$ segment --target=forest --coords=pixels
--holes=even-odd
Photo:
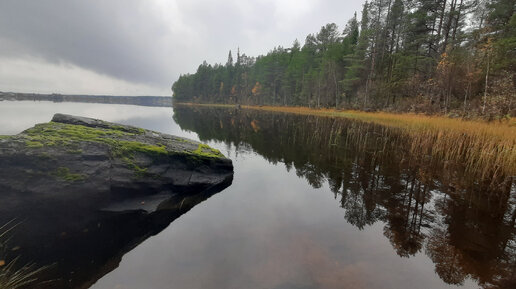
[[[516,0],[372,0],[364,3],[360,16],[355,15],[341,30],[335,23],[326,24],[316,33],[307,35],[303,45],[296,39],[290,48],[276,47],[264,55],[253,57],[248,56],[238,50],[235,56],[230,50],[226,63],[212,65],[204,61],[194,74],[183,74],[172,86],[174,101],[180,102],[288,106],[302,106],[316,108],[404,111],[456,115],[464,117],[508,118],[516,115]]]

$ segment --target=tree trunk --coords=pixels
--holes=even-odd
[[[450,9],[446,25],[445,30],[444,40],[442,49],[441,54],[445,52],[447,48],[449,38],[452,26],[453,16],[455,9],[457,0],[452,0],[452,1],[450,4]]]
[[[482,114],[486,113],[485,112],[486,102],[487,98],[488,82],[489,73],[490,67],[490,53],[488,49],[487,56],[487,67],[485,81],[484,99],[483,101]]]
[[[444,19],[445,9],[447,2],[447,0],[444,0],[444,2],[442,6],[440,18],[438,29],[437,38],[437,45],[439,45],[439,43],[441,40],[441,36],[443,24]],[[436,50],[439,51],[439,49]]]
[[[455,45],[456,38],[456,34],[459,24],[460,19],[463,6],[463,0],[461,0],[460,4],[459,5],[457,15],[455,19],[455,23],[453,31],[452,36],[453,45]]]
[[[320,77],[318,77],[318,85],[317,100],[317,108],[320,108],[320,85],[321,87],[320,82]]]
[[[336,74],[336,65],[333,65],[333,77],[335,88],[335,108],[338,109],[339,100],[338,99],[339,94],[338,85]]]

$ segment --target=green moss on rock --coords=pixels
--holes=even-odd
[[[121,160],[134,172],[135,176],[148,176],[147,169],[137,162],[136,154],[142,154],[155,160],[172,157],[180,155],[196,163],[204,159],[217,158],[225,158],[219,151],[203,144],[177,137],[168,138],[162,138],[156,133],[146,135],[147,131],[143,129],[97,121],[99,126],[92,126],[59,122],[53,122],[39,124],[21,133],[21,139],[28,148],[41,148],[49,146],[56,146],[71,154],[83,154],[83,147],[91,143],[107,145],[112,158]],[[56,174],[69,181],[80,180],[79,176],[74,176],[61,169]]]
[[[87,141],[94,142],[111,143],[114,137],[130,136],[135,134],[113,129],[101,128],[94,128],[81,125],[75,125],[52,122],[44,124],[39,124],[32,128],[24,131],[24,133],[30,141],[39,142],[46,146],[61,145],[67,145],[74,141]]]
[[[139,152],[152,155],[166,155],[172,153],[168,151],[164,145],[155,145],[147,144],[135,141],[124,141],[122,140],[113,145],[116,146],[119,154],[125,154],[129,153],[130,154],[135,152]]]
[[[32,148],[39,148],[44,146],[43,143],[42,143],[38,141],[26,141],[25,143],[27,147]]]
[[[211,147],[205,144],[199,144],[197,149],[192,152],[194,154],[200,156],[213,158],[217,158],[224,157],[222,153],[219,150],[211,148]]]
[[[28,140],[26,144],[31,147],[53,146],[58,145],[70,146],[75,142],[90,142],[106,144],[112,146],[115,155],[120,156],[129,153],[140,152],[148,154],[160,155],[165,155],[169,153],[164,145],[155,145],[134,141],[121,140],[118,138],[128,138],[135,135],[144,133],[144,129],[135,129],[135,132],[128,132],[120,130],[116,125],[109,128],[93,128],[81,125],[75,125],[50,122],[47,124],[38,124],[33,128],[29,129],[24,132]]]
[[[51,175],[59,179],[70,182],[80,181],[85,179],[85,176],[81,175],[82,174],[71,173],[69,168],[65,167],[60,167],[55,170],[56,171],[51,172]]]
[[[83,152],[83,150],[78,148],[71,148],[69,149],[65,152],[72,154],[82,154]]]
[[[124,156],[121,158],[124,163],[131,169],[132,169],[137,177],[142,177],[148,174],[147,173],[148,168],[141,167],[134,162],[134,159],[132,155],[128,156]]]

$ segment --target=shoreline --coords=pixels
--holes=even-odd
[[[484,120],[476,119],[467,120],[459,118],[453,118],[440,115],[431,115],[411,113],[396,113],[379,111],[375,112],[368,112],[356,110],[338,110],[330,108],[318,108],[320,109],[305,107],[277,106],[263,106],[241,105],[241,109],[246,109],[307,115],[313,115],[331,117],[338,117],[361,120],[367,122],[372,122],[388,126],[404,128],[419,126],[426,128],[448,128],[455,129],[459,126],[464,128],[473,125],[478,129],[488,128],[498,130],[503,129],[505,132],[499,132],[492,131],[487,134],[500,135],[512,134],[516,142],[516,118],[512,118],[505,121],[495,121],[489,122]],[[174,103],[173,106],[191,106],[221,108],[235,108],[234,104],[215,104],[193,103]]]
[[[510,177],[516,176],[516,119],[512,118],[506,122],[490,122],[475,120],[466,120],[451,118],[443,116],[432,116],[409,113],[398,114],[383,112],[339,111],[332,109],[315,109],[303,107],[253,106],[242,105],[241,110],[252,110],[287,113],[302,115],[343,118],[378,124],[391,128],[398,129],[409,137],[411,150],[415,154],[426,155],[444,160],[453,160],[464,165],[469,170],[474,171],[481,178],[489,175],[493,177],[500,174]],[[173,106],[181,106],[215,108],[235,108],[235,105],[217,104],[174,103]]]

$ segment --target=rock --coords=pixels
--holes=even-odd
[[[49,272],[46,279],[67,280],[62,274],[72,271],[83,273],[74,275],[73,287],[81,287],[91,283],[116,267],[123,254],[151,235],[156,234],[178,217],[200,202],[230,185],[233,177],[233,163],[218,151],[198,142],[149,130],[88,118],[56,114],[51,122],[37,125],[15,136],[0,136],[0,226],[12,220],[19,224],[9,241],[22,249],[16,251],[20,261],[35,262],[41,265],[56,263]],[[48,288],[66,288],[71,284],[55,282]]]
[[[50,123],[39,124],[34,127],[14,136],[0,138],[0,184],[11,191],[26,192],[57,192],[74,188],[95,188],[96,194],[105,197],[107,193],[119,192],[126,195],[131,193],[144,194],[164,192],[197,191],[222,183],[232,174],[232,163],[218,151],[200,143],[190,140],[130,126],[116,124],[94,119],[60,114],[56,114]],[[88,198],[93,195],[88,191]]]

